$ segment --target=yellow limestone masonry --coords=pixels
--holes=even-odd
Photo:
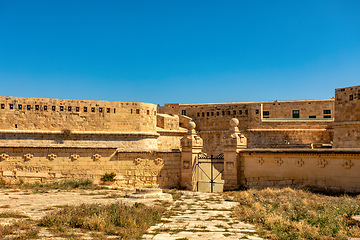
[[[195,162],[198,152],[217,155],[226,151],[223,178],[225,186],[237,187],[241,185],[257,188],[291,186],[295,187],[314,186],[355,191],[360,191],[360,177],[358,177],[360,132],[360,86],[335,89],[335,98],[322,100],[278,101],[230,103],[193,104],[167,104],[158,107],[154,104],[146,103],[12,97],[0,97],[0,175],[3,180],[12,183],[17,183],[21,180],[30,182],[39,181],[45,182],[68,178],[90,178],[98,184],[103,174],[112,172],[116,173],[115,185],[135,187],[159,187],[168,188],[191,183],[191,168],[184,168],[186,162]],[[231,131],[229,121],[234,118],[238,119],[238,127],[247,144],[240,149],[226,145],[226,139]],[[188,126],[197,126],[190,133],[204,144],[194,149],[190,147],[183,151],[180,140],[188,135]]]

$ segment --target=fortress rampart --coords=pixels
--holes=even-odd
[[[218,163],[217,170],[222,175],[225,188],[244,186],[257,188],[290,186],[294,187],[315,186],[350,191],[360,191],[358,172],[360,164],[360,86],[335,89],[335,99],[319,100],[285,101],[204,104],[166,104],[161,107],[145,103],[30,98],[0,97],[0,177],[7,182],[17,183],[21,180],[28,181],[55,181],[65,178],[91,178],[98,184],[103,174],[113,172],[117,174],[116,185],[134,187],[161,187],[192,186],[195,164],[199,156],[214,155],[223,156],[223,163]]]
[[[0,130],[22,130],[45,131],[60,131],[65,130],[88,132],[116,132],[120,133],[129,132],[133,132],[156,133],[156,105],[147,103],[98,101],[82,100],[50,99],[36,98],[9,97],[0,97]]]

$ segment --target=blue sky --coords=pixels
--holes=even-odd
[[[148,1],[79,1],[36,1],[0,0],[0,96],[12,96],[147,102],[158,104],[171,103],[240,102],[251,101],[313,99],[324,99],[333,97],[335,88],[358,85],[360,81],[360,0],[324,1]]]

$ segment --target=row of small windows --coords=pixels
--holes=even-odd
[[[76,112],[80,112],[80,107],[76,107],[68,106],[67,108],[65,106],[61,106],[59,107],[60,111],[65,111],[65,109],[67,109],[67,111],[72,111],[74,108]],[[18,106],[19,111],[23,109],[23,107],[27,109],[27,110],[31,110],[33,106],[29,105],[24,105],[24,106],[20,104]],[[110,113],[112,109],[108,108],[103,108],[101,107],[97,109],[100,113],[103,112]],[[91,107],[90,110],[92,112],[96,112],[96,108],[95,107]],[[46,111],[48,110],[48,106],[46,104],[44,107],[43,105],[43,110]],[[40,110],[40,105],[35,105],[35,110]],[[83,107],[83,112],[88,112],[88,107]],[[9,107],[10,109],[14,109],[14,104],[9,104]],[[51,106],[52,111],[56,111],[56,106]],[[1,109],[5,109],[5,104],[1,104]],[[116,109],[114,107],[113,112],[116,113]]]
[[[217,113],[213,112],[208,112],[204,113],[206,112],[199,113],[198,111],[197,116],[197,117],[201,117],[199,116],[205,117],[205,115],[208,116],[220,116],[220,112],[222,116],[227,115],[236,115],[237,113],[237,111],[235,110],[231,111],[229,111],[215,112]],[[239,110],[239,115],[242,115],[244,113],[246,115],[248,114],[248,110]],[[182,115],[186,115],[186,110],[183,110],[182,113]],[[256,110],[256,114],[260,113],[259,112],[259,110]]]
[[[331,118],[331,110],[325,109],[327,110],[323,110],[323,118]],[[300,110],[293,110],[292,113],[292,117],[295,118],[300,118]],[[310,115],[309,118],[316,118],[316,115]]]
[[[74,107],[70,106],[66,107],[65,106],[61,106],[59,107],[60,111],[64,111],[66,110],[70,112],[74,110],[77,112],[80,112],[80,107]],[[103,112],[110,113],[112,109],[108,108],[103,108],[102,107],[98,108],[98,110],[101,114]],[[31,110],[33,106],[29,105],[24,105],[24,106],[20,104],[18,106],[19,111],[23,109],[23,107],[27,109],[27,110]],[[92,112],[96,112],[96,108],[94,107],[92,107],[88,109],[88,107],[83,107],[83,112],[88,112],[89,109]],[[132,115],[134,112],[137,114],[140,114],[140,109],[135,109],[135,112],[132,108],[130,111]],[[35,110],[40,110],[40,105],[35,105]],[[9,108],[12,109],[14,109],[14,104],[9,104]],[[43,106],[43,110],[46,111],[48,110],[48,106],[44,105],[46,106]],[[56,106],[51,106],[52,111],[56,111]],[[1,109],[5,109],[5,104],[1,104]],[[147,110],[147,115],[150,115],[150,110]],[[113,112],[116,113],[116,109],[114,107]]]

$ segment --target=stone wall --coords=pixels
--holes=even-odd
[[[194,120],[196,124],[196,129],[198,133],[204,141],[204,152],[217,155],[222,152],[222,139],[228,131],[230,119],[235,118],[239,120],[239,129],[248,139],[248,148],[261,148],[290,147],[283,145],[288,144],[297,147],[313,144],[321,145],[322,144],[331,144],[333,139],[333,129],[328,125],[333,122],[334,110],[334,99],[327,100],[282,101],[266,102],[232,103],[202,104],[166,104],[162,107],[158,107],[158,111],[162,113],[185,115]],[[299,110],[299,118],[293,118],[293,110]],[[185,125],[182,121],[183,117],[180,117],[180,124]]]
[[[350,87],[338,89],[335,90],[335,121],[332,125],[334,132],[334,148],[359,148],[360,138],[360,86],[356,86],[354,87]]]
[[[312,186],[326,188],[338,191],[356,192],[360,192],[360,175],[358,174],[360,170],[360,151],[356,150],[336,150],[332,149],[306,150],[296,150],[292,149],[286,150],[275,149],[271,150],[257,149],[242,150],[239,154],[239,159],[241,167],[239,174],[239,184],[252,188],[281,187],[289,186],[302,188]]]
[[[49,99],[37,98],[8,97],[0,97],[0,130],[30,130],[53,131],[60,131],[65,129],[73,131],[129,132],[139,132],[156,133],[156,105],[147,103],[125,102],[94,101],[84,100]]]
[[[102,175],[113,172],[117,174],[115,185],[126,187],[158,187],[167,188],[179,186],[180,174],[181,154],[177,152],[120,152],[113,148],[62,148],[20,147],[14,148],[8,147],[0,147],[0,166],[1,178],[10,183],[19,183],[20,179],[26,182],[48,182],[71,178],[87,178],[92,179],[95,183],[99,183]]]

